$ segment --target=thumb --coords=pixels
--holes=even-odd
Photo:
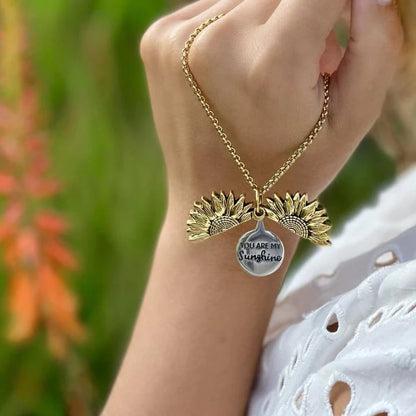
[[[354,146],[366,134],[380,114],[386,94],[396,70],[404,35],[398,12],[393,0],[351,0],[351,24],[349,44],[339,67],[332,79],[334,112],[332,119],[333,125],[342,131],[346,129],[355,136],[356,142],[350,144]]]

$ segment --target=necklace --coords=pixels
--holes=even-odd
[[[273,233],[265,229],[264,218],[274,221],[299,236],[319,245],[331,245],[327,234],[331,226],[326,210],[317,200],[309,202],[307,194],[302,194],[298,192],[294,195],[287,193],[284,198],[274,194],[273,198],[268,198],[264,201],[264,196],[298,160],[318,136],[327,120],[330,100],[329,91],[330,76],[323,73],[324,95],[324,103],[319,119],[309,134],[284,163],[262,187],[258,186],[253,177],[225,132],[198,84],[189,66],[189,55],[191,47],[198,35],[210,25],[225,15],[218,15],[201,24],[190,36],[182,51],[182,68],[191,88],[205,111],[230,155],[244,176],[247,182],[255,194],[255,203],[246,202],[245,195],[236,196],[231,190],[227,195],[223,192],[213,192],[210,198],[202,197],[200,201],[195,202],[187,223],[187,231],[191,241],[204,240],[227,231],[232,228],[254,219],[257,223],[256,228],[241,237],[236,248],[236,258],[243,269],[253,276],[266,276],[272,274],[280,268],[284,259],[284,246],[281,240]]]

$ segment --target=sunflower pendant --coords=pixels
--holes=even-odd
[[[255,230],[248,232],[241,237],[237,245],[236,250],[237,259],[241,267],[251,275],[261,277],[270,275],[280,268],[284,259],[284,247],[282,241],[273,233],[265,229],[263,220],[257,221],[257,226]]]
[[[237,245],[236,252],[237,260],[243,269],[254,276],[267,276],[278,270],[284,261],[284,247],[282,241],[273,233],[265,229],[263,219],[267,218],[278,223],[300,237],[319,245],[330,245],[328,234],[331,225],[325,209],[316,201],[308,202],[308,195],[297,193],[293,195],[287,193],[284,200],[275,194],[273,198],[267,199],[267,204],[261,204],[257,210],[254,203],[246,203],[244,194],[236,198],[232,191],[227,195],[220,191],[219,195],[213,192],[210,199],[202,197],[200,202],[195,202],[194,207],[190,212],[190,218],[187,222],[187,230],[190,241],[204,240],[227,231],[253,219],[257,221],[257,227],[241,237]]]

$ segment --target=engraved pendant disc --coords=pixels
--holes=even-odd
[[[274,233],[267,231],[264,227],[263,221],[258,221],[256,229],[247,233],[242,236],[237,245],[236,250],[237,259],[243,269],[252,275],[262,277],[272,274],[280,268],[284,259],[284,247],[282,242]]]

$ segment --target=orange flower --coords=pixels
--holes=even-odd
[[[64,356],[67,350],[67,343],[66,336],[75,341],[80,341],[84,339],[85,335],[85,331],[76,318],[77,303],[75,298],[68,290],[64,284],[62,279],[50,264],[44,262],[38,270],[38,276],[40,300],[42,311],[42,315],[45,322],[48,335],[48,340],[51,350],[59,357]]]
[[[46,179],[40,179],[33,177],[26,177],[26,185],[27,191],[29,195],[35,198],[47,198],[53,196],[57,194],[59,190],[59,185],[57,181]]]
[[[44,249],[45,253],[51,261],[53,261],[59,266],[69,269],[73,270],[78,268],[78,263],[75,257],[67,247],[63,244],[57,240],[51,240],[45,244]]]
[[[0,212],[0,243],[3,247],[3,264],[9,272],[10,280],[7,305],[10,313],[10,326],[8,337],[11,341],[18,342],[28,341],[42,324],[46,328],[48,344],[52,353],[58,357],[64,357],[71,342],[78,342],[84,339],[85,332],[77,317],[77,303],[75,297],[68,288],[65,279],[66,271],[75,269],[78,265],[77,259],[63,241],[64,234],[68,229],[68,224],[59,215],[44,208],[60,190],[60,185],[49,173],[49,160],[47,152],[47,137],[41,130],[36,89],[28,76],[30,66],[25,60],[25,37],[17,3],[9,2],[9,8],[2,8],[2,12],[11,13],[0,33],[1,41],[6,38],[11,41],[3,43],[8,47],[0,50],[9,59],[0,59],[0,194],[3,212]]]
[[[0,243],[4,243],[7,240],[11,239],[16,233],[17,229],[17,225],[22,215],[22,206],[18,203],[12,202],[5,208],[5,212],[3,216],[0,220]]]
[[[13,127],[18,126],[18,121],[15,113],[9,108],[5,105],[1,103],[0,104],[0,128],[4,129],[6,131],[9,129],[13,129]]]
[[[0,194],[6,195],[12,193],[16,188],[16,181],[14,177],[8,174],[2,173],[0,173]]]
[[[14,227],[11,225],[7,223],[0,223],[0,243],[2,243],[6,240],[12,237],[14,233]]]
[[[60,216],[54,213],[48,212],[41,212],[36,216],[35,221],[37,227],[41,231],[47,234],[56,235],[60,235],[67,231],[68,227],[67,222],[63,220]]]
[[[38,298],[36,284],[33,278],[23,272],[19,272],[12,276],[8,300],[9,308],[11,316],[11,323],[8,335],[8,339],[15,342],[20,342],[30,339],[33,335],[36,329],[39,319]]]
[[[17,262],[16,267],[23,266],[29,270],[35,270],[39,262],[40,254],[40,243],[36,234],[36,230],[29,228],[20,229],[17,235],[15,245],[16,243]]]

